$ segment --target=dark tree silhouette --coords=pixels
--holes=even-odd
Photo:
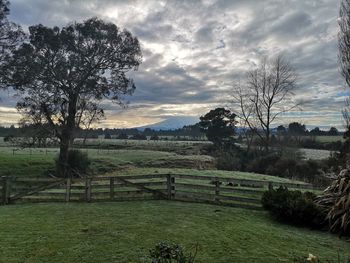
[[[285,134],[286,133],[286,129],[283,125],[279,125],[276,129],[278,134]]]
[[[289,134],[294,135],[305,135],[306,131],[306,129],[305,125],[297,122],[293,122],[288,125],[288,130]]]
[[[222,108],[217,108],[214,110],[212,110],[205,115],[200,118],[199,126],[201,127],[202,132],[204,132],[209,140],[213,142],[217,146],[221,147],[225,144],[233,142],[233,137],[235,134],[236,114],[226,109]]]
[[[331,136],[337,136],[339,133],[337,128],[333,127],[331,127],[327,134]]]
[[[30,41],[21,45],[18,49],[13,52],[12,58],[6,65],[6,85],[12,85],[17,91],[21,98],[17,105],[19,111],[30,118],[43,124],[47,124],[60,141],[60,151],[58,165],[59,176],[69,177],[68,153],[74,138],[74,131],[79,128],[85,119],[89,122],[91,118],[91,112],[100,112],[99,116],[103,113],[100,109],[100,102],[106,98],[123,106],[124,95],[131,95],[135,88],[134,81],[125,74],[132,70],[136,70],[141,62],[142,56],[138,39],[126,30],[122,31],[114,24],[105,22],[96,18],[92,18],[81,23],[72,23],[61,29],[57,27],[49,28],[42,25],[33,26],[29,28],[30,36]]]

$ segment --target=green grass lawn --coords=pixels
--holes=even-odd
[[[293,262],[293,258],[297,256],[306,258],[309,252],[325,260],[336,260],[339,254],[342,260],[350,254],[350,244],[329,233],[294,227],[277,223],[270,218],[267,213],[233,208],[208,205],[161,201],[143,202],[87,203],[16,205],[0,207],[0,262],[46,262],[151,262],[145,258],[149,249],[162,240],[166,240],[179,243],[188,250],[197,243],[199,247],[197,262]]]

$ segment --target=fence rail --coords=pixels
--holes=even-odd
[[[77,179],[27,178],[1,177],[0,188],[0,201],[3,205],[19,202],[51,202],[49,201],[74,202],[118,201],[131,200],[157,200],[162,199],[206,203],[254,209],[261,209],[260,200],[262,193],[266,190],[274,187],[283,186],[302,190],[317,189],[310,184],[292,183],[284,183],[267,181],[208,176],[201,176],[178,174],[149,174],[147,175],[86,177]]]

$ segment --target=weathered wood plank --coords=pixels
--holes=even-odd
[[[47,189],[53,188],[60,184],[64,183],[64,181],[62,178],[60,181],[56,181],[46,185],[40,186],[34,189],[30,189],[29,191],[23,192],[18,193],[12,196],[11,197],[12,200],[14,200],[22,198],[22,197],[32,195],[44,190]]]
[[[15,183],[19,182],[17,183],[51,183],[58,182],[62,181],[62,179],[48,178],[27,178],[17,177],[13,177],[13,182]]]
[[[119,177],[118,177],[114,180],[120,181],[127,185],[131,186],[135,186],[140,189],[146,192],[148,192],[153,193],[153,194],[161,197],[166,198],[166,195],[162,192],[158,190],[153,189],[143,186],[142,184],[136,185],[134,183]]]
[[[257,187],[261,187],[265,186],[266,187],[271,183],[275,186],[279,186],[281,185],[286,186],[292,188],[297,188],[312,189],[315,187],[310,184],[288,183],[284,183],[267,181],[259,180],[243,179],[229,178],[209,176],[190,175],[178,174],[172,174],[177,178],[182,179],[186,179],[214,181],[217,179],[221,182],[231,183],[241,185],[245,185],[249,186],[249,185]]]
[[[102,176],[94,177],[94,180],[108,180],[112,177],[114,177],[116,179],[121,178],[119,179],[130,180],[136,180],[147,179],[151,179],[166,178],[167,174],[150,174],[146,175],[132,175],[128,176],[124,175],[118,176]]]

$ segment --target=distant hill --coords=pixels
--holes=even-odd
[[[144,130],[146,128],[150,128],[154,130],[173,130],[181,128],[184,126],[191,125],[195,124],[199,122],[199,117],[187,116],[176,116],[172,117],[168,117],[166,120],[150,125],[143,126],[139,127],[135,127],[140,130]]]

